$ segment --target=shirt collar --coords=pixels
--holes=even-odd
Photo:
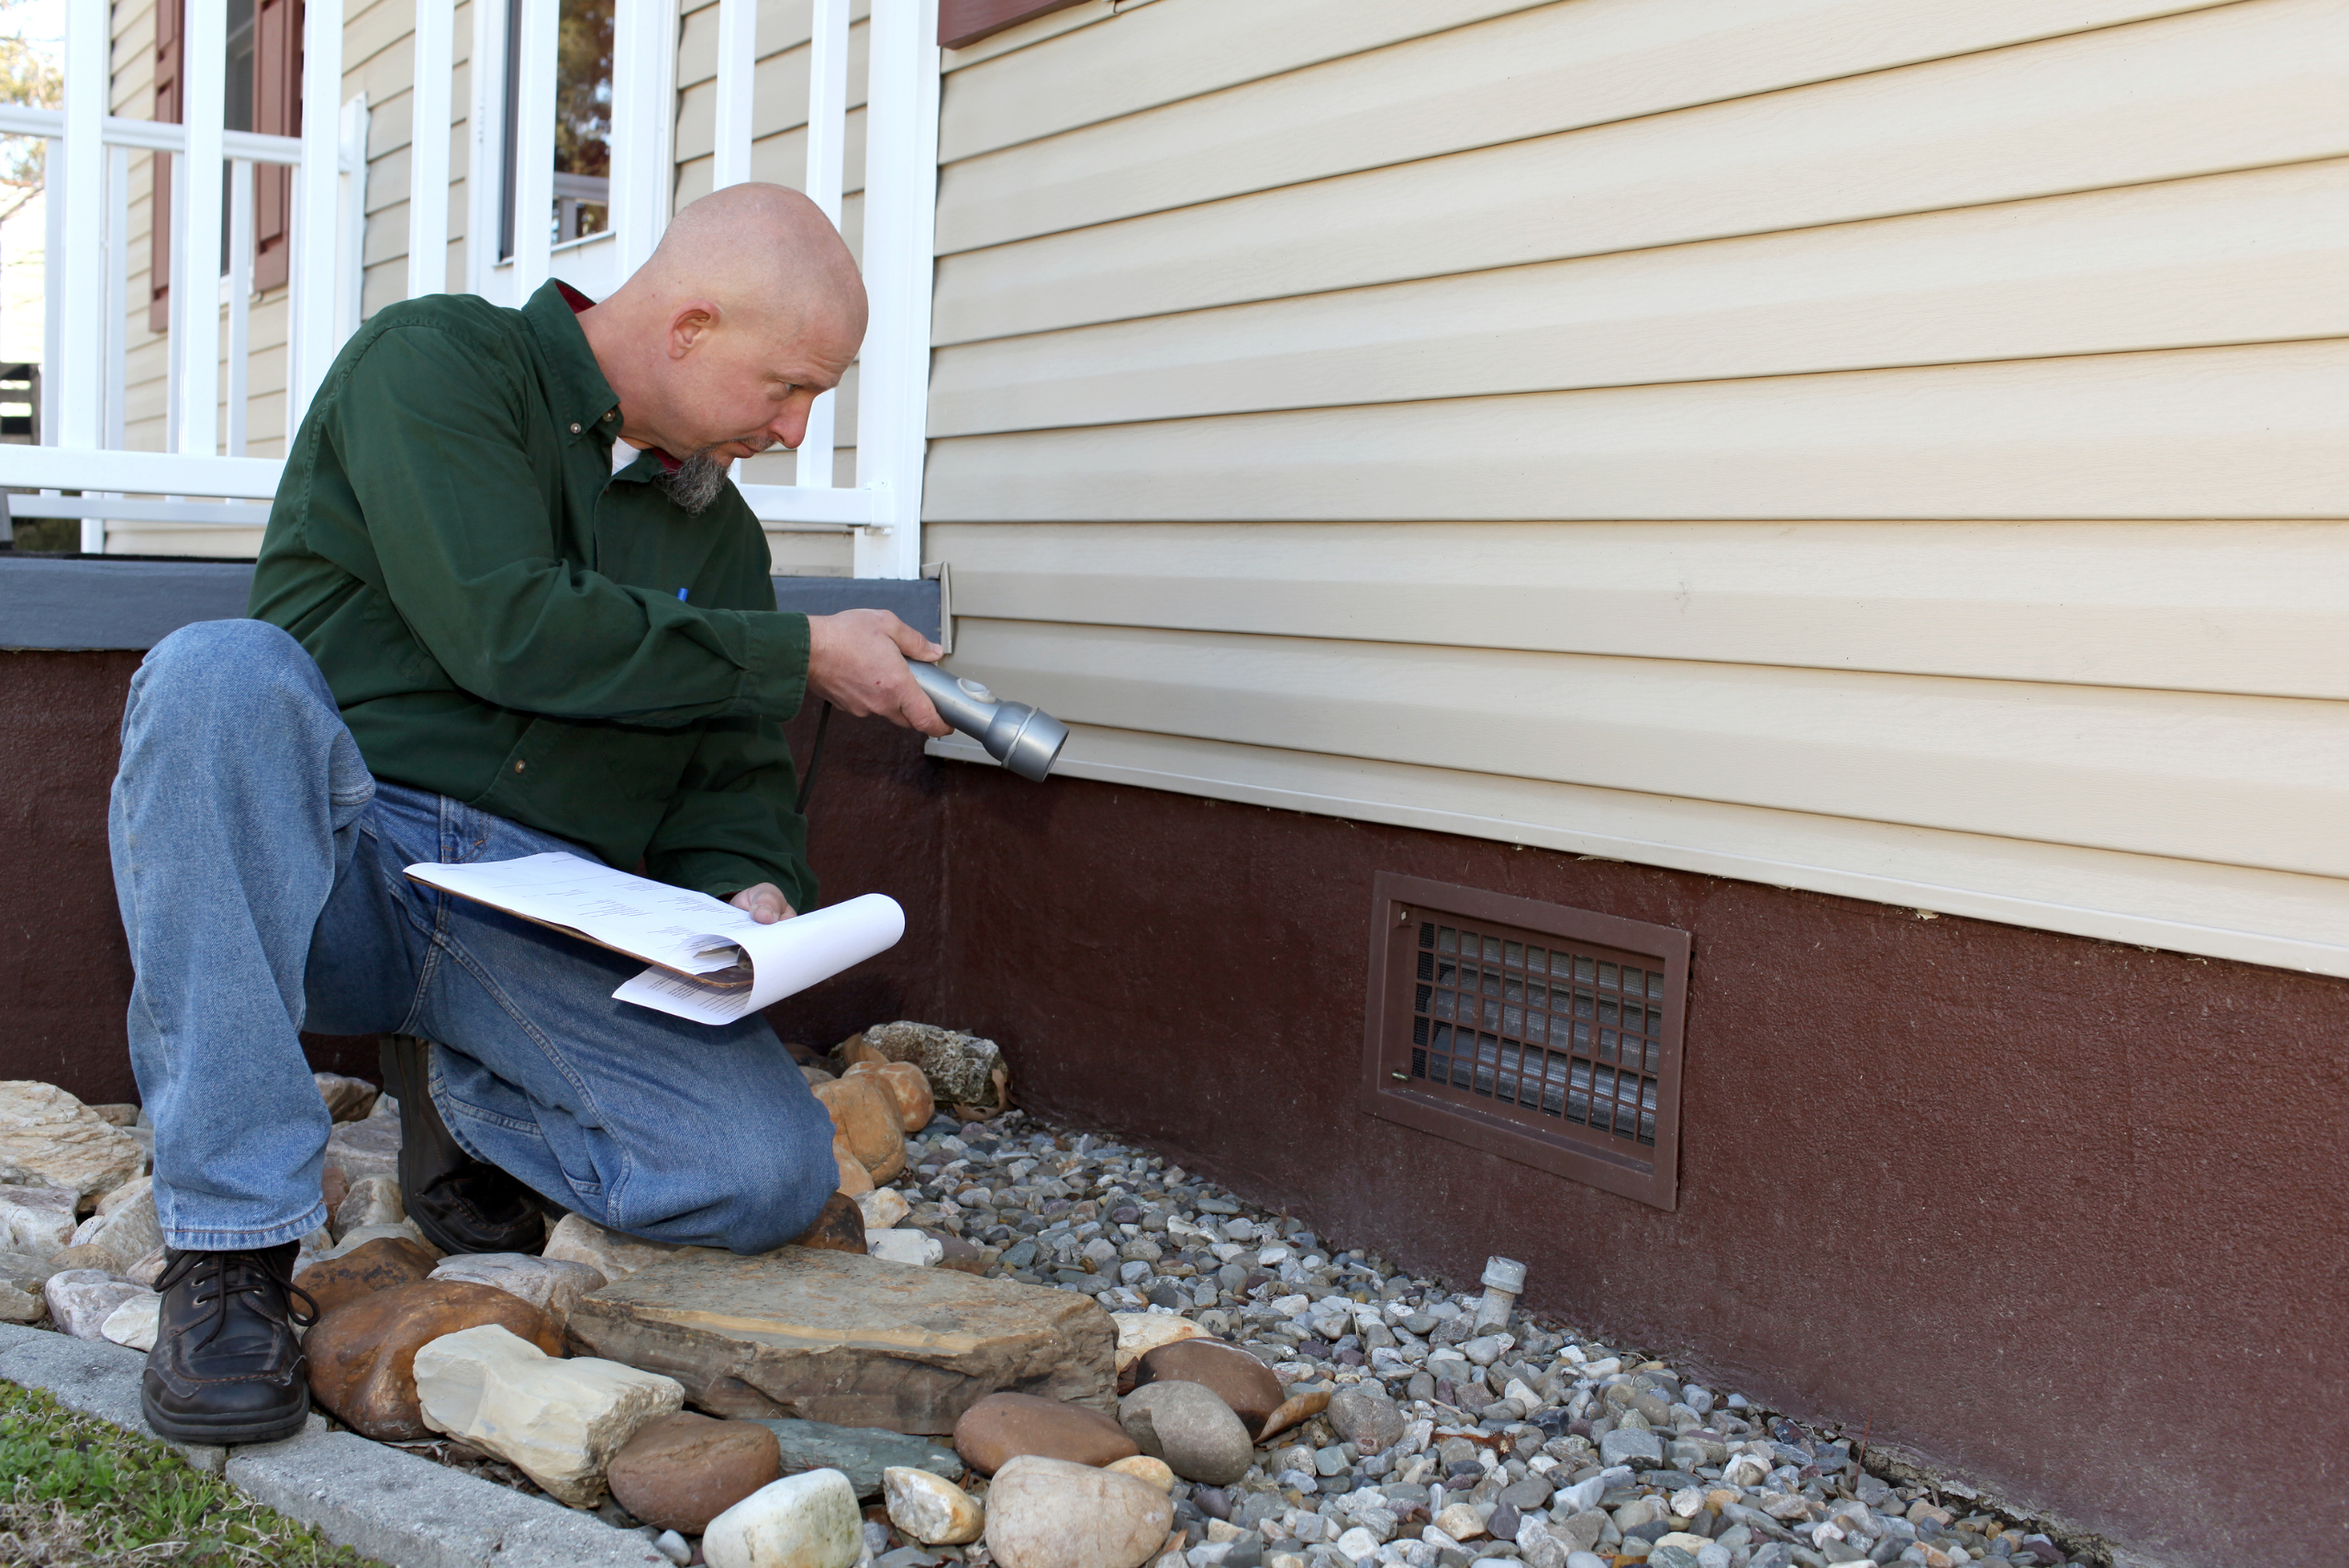
[[[557,417],[567,425],[569,438],[575,441],[597,435],[607,439],[618,432],[618,399],[598,367],[576,317],[595,303],[562,281],[551,279],[535,292],[522,310],[552,373]]]

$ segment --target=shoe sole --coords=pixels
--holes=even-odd
[[[284,1440],[301,1433],[310,1414],[306,1396],[301,1408],[286,1418],[276,1418],[265,1423],[248,1418],[206,1419],[161,1417],[143,1388],[140,1402],[142,1415],[151,1429],[159,1436],[175,1441],[213,1446],[242,1446]]]

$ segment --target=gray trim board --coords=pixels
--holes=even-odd
[[[0,650],[146,650],[180,627],[197,621],[243,617],[253,568],[250,562],[19,556],[0,552]],[[937,581],[803,577],[774,577],[777,608],[818,616],[857,607],[886,608],[934,640],[940,636],[941,585]]]

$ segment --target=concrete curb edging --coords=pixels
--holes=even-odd
[[[331,1431],[314,1415],[305,1433],[280,1443],[233,1449],[170,1443],[197,1469],[217,1473],[256,1500],[324,1533],[329,1539],[399,1568],[665,1568],[670,1564],[642,1536],[613,1529],[596,1518],[346,1432]],[[0,1324],[0,1378],[50,1393],[67,1407],[157,1441],[139,1413],[139,1390],[144,1353],[39,1329]]]

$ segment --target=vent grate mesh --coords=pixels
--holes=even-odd
[[[1420,920],[1412,1023],[1411,1077],[1545,1115],[1651,1148],[1655,1145],[1664,1051],[1664,973],[1562,945],[1540,945],[1473,927]]]

